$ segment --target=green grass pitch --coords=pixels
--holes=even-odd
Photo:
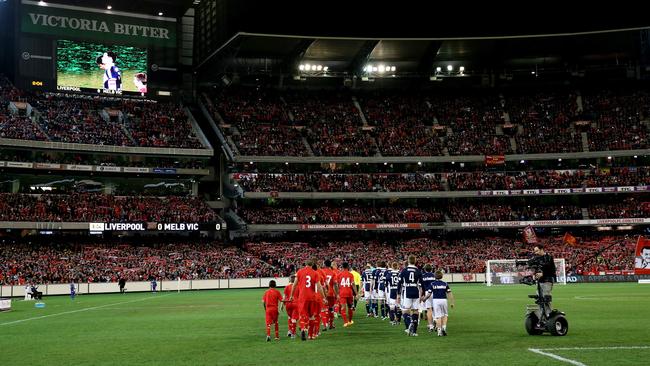
[[[350,328],[343,328],[341,319],[336,320],[337,329],[325,332],[315,342],[286,339],[286,314],[280,316],[281,340],[266,343],[261,298],[263,290],[231,290],[153,294],[145,293],[80,296],[73,301],[68,297],[45,298],[46,308],[36,309],[33,302],[13,301],[13,311],[0,314],[0,361],[5,365],[289,365],[532,365],[577,365],[647,365],[650,360],[650,286],[628,283],[555,286],[554,305],[567,313],[570,325],[567,337],[528,336],[523,327],[524,307],[530,300],[525,296],[534,289],[526,286],[490,287],[479,285],[451,285],[457,300],[457,307],[451,311],[447,337],[434,337],[421,327],[418,338],[406,337],[402,327],[391,327],[387,321],[365,318],[365,306],[360,302],[355,324]],[[541,349],[564,360],[530,352],[529,348]]]

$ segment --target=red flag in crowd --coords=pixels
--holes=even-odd
[[[573,235],[568,232],[567,231],[564,235],[563,239],[563,243],[568,245],[571,246],[576,246],[577,244],[577,240]]]

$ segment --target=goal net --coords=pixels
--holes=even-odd
[[[515,261],[521,261],[523,260],[507,259],[501,259],[499,260],[488,260],[486,263],[486,280],[487,286],[498,285],[507,285],[520,284],[520,279],[526,276],[534,274],[525,266],[517,266]],[[558,283],[566,284],[566,274],[565,259],[561,258],[562,259],[554,259],[557,272],[556,274]]]

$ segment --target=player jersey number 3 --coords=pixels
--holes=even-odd
[[[342,278],[341,281],[341,286],[346,287],[350,287],[350,279],[348,278]]]
[[[311,286],[311,276],[307,275],[306,278],[306,288],[310,288]]]

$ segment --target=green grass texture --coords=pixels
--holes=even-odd
[[[438,337],[426,331],[426,326],[421,321],[418,337],[407,337],[402,327],[390,326],[389,322],[366,317],[364,303],[360,300],[353,327],[343,328],[341,318],[336,320],[336,329],[325,332],[314,342],[287,339],[286,313],[280,312],[280,341],[265,342],[264,312],[260,301],[264,290],[226,290],[160,293],[141,293],[80,296],[73,300],[66,296],[44,298],[45,308],[35,308],[34,302],[14,300],[11,312],[0,313],[0,360],[3,365],[289,365],[569,365],[568,359],[575,365],[647,365],[650,359],[650,286],[631,283],[556,285],[553,294],[555,307],[567,313],[569,332],[565,337],[527,335],[523,325],[525,306],[531,302],[526,296],[535,289],[523,285],[487,287],[483,285],[451,285],[456,298],[456,307],[451,309],[447,337]],[[530,348],[545,350],[563,360],[530,352]]]

